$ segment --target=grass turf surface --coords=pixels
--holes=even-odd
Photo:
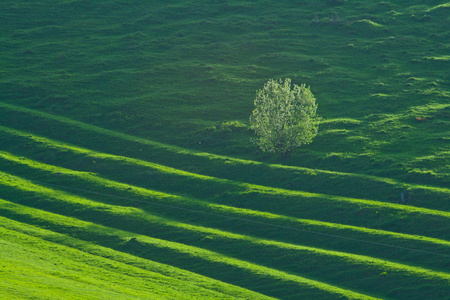
[[[449,293],[449,238],[450,160],[449,3],[414,1],[182,1],[148,2],[108,0],[80,1],[7,1],[0,4],[1,51],[0,58],[0,208],[1,214],[2,296],[13,298],[214,298],[342,298],[444,299]],[[268,79],[285,77],[310,85],[319,105],[320,131],[313,143],[296,151],[289,159],[260,153],[249,141],[248,117],[252,109],[254,94]],[[411,195],[405,203],[400,201],[400,193],[407,190]]]

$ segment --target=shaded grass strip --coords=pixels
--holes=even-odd
[[[170,167],[135,159],[97,152],[56,142],[45,138],[33,136],[33,140],[42,144],[47,149],[58,149],[57,155],[62,157],[61,162],[69,160],[67,155],[77,155],[77,165],[91,165],[93,170],[100,171],[122,181],[139,182],[146,187],[161,188],[167,192],[176,192],[229,205],[256,209],[266,208],[273,212],[299,217],[306,217],[326,221],[345,223],[353,225],[375,227],[391,230],[399,225],[404,229],[394,231],[407,232],[411,229],[421,229],[419,225],[405,220],[405,213],[416,213],[447,217],[450,213],[446,212],[402,205],[398,204],[303,192],[266,187],[207,176],[178,170]],[[329,209],[334,213],[317,215],[312,203],[322,207],[322,213]],[[444,237],[449,235],[445,228],[432,226],[435,230],[443,230]],[[346,212],[343,216],[342,207],[345,203]],[[364,220],[364,223],[355,223],[356,220]],[[149,171],[153,172],[151,176],[145,176]],[[349,217],[350,213],[357,214],[357,216]],[[121,166],[114,172],[114,166]],[[122,175],[127,174],[128,180]],[[323,219],[325,215],[330,219]],[[25,133],[15,133],[25,135]],[[91,162],[95,161],[95,165]]]
[[[127,216],[122,222],[137,229],[147,223],[167,223],[169,227],[177,227],[186,229],[190,228],[190,231],[197,231],[205,227],[200,227],[186,224],[182,225],[179,222],[167,221],[165,219],[150,215],[140,209],[130,207],[116,206],[94,202],[90,200],[70,195],[60,191],[56,191],[30,183],[29,183],[27,188],[25,184],[20,184],[22,190],[34,192],[43,193],[48,197],[59,200],[63,200],[69,205],[75,203],[73,208],[76,212],[85,209],[94,210],[106,213],[106,214],[102,219],[108,220],[112,218],[106,215],[111,214],[116,218]],[[222,232],[212,229],[203,229],[206,234]],[[312,251],[313,248],[303,247],[298,246],[298,249],[308,249]],[[232,236],[234,235],[227,232],[226,237]],[[9,185],[17,186],[14,182],[10,182]],[[324,253],[337,253],[339,252],[326,251]],[[235,235],[233,236],[242,238],[242,235]],[[346,257],[353,257],[349,254],[345,254]],[[15,181],[21,181],[19,178],[13,179]],[[6,184],[9,183],[5,181],[2,183]],[[321,252],[317,249],[313,251]],[[354,257],[363,257],[355,255]],[[198,230],[194,230],[193,228],[197,228]],[[161,230],[159,231],[163,232],[166,230]],[[283,243],[279,243],[280,246]]]
[[[414,196],[408,204],[413,205],[448,210],[447,202],[450,197],[450,192],[448,188],[427,186],[402,182],[393,179],[360,174],[355,174],[280,165],[268,165],[263,163],[190,150],[179,147],[164,144],[87,124],[64,117],[57,116],[26,108],[0,102],[0,107],[14,113],[22,112],[27,116],[15,117],[7,123],[32,131],[37,128],[28,128],[24,122],[18,125],[15,120],[32,116],[40,118],[39,127],[48,127],[46,134],[56,137],[67,139],[68,137],[77,144],[84,145],[90,148],[102,148],[102,151],[126,152],[128,156],[149,158],[177,168],[193,168],[197,171],[217,177],[230,178],[253,183],[297,189],[306,189],[316,192],[326,190],[337,195],[376,199],[382,201],[399,201],[401,191],[409,190]],[[40,122],[58,121],[58,134],[51,131],[52,126],[40,124]],[[128,149],[117,148],[117,138],[130,143]],[[66,126],[73,126],[78,129],[71,130]],[[433,198],[433,201],[426,201],[427,198]],[[79,128],[87,131],[80,133]],[[101,145],[96,141],[102,140]],[[143,150],[143,146],[150,146]],[[65,130],[70,130],[63,134]],[[96,136],[91,136],[94,132]]]
[[[32,175],[28,168],[36,169],[40,172],[37,176],[40,180],[45,179],[47,184],[52,185],[56,178],[57,187],[72,191],[95,194],[109,193],[105,199],[112,198],[127,200],[123,204],[130,205],[140,202],[170,208],[181,209],[198,215],[199,213],[217,217],[248,220],[252,222],[261,222],[287,228],[291,227],[301,231],[314,233],[314,230],[318,230],[317,234],[349,240],[358,240],[354,234],[366,236],[377,236],[382,241],[388,240],[392,242],[399,238],[398,241],[413,240],[426,243],[448,245],[448,243],[438,239],[422,237],[415,237],[410,235],[339,224],[318,221],[306,220],[246,209],[215,204],[170,194],[150,190],[102,178],[89,173],[70,170],[33,161],[4,152],[0,152],[0,162],[13,162],[11,166],[5,165],[4,169],[10,169],[28,176]],[[383,242],[366,241],[375,244],[383,244]],[[348,237],[340,235],[339,231],[343,231]],[[90,191],[86,191],[86,185],[90,187]],[[25,171],[20,172],[21,168]],[[112,203],[121,203],[116,201]],[[413,219],[416,223],[419,221]]]

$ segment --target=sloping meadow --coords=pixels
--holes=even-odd
[[[128,299],[446,299],[450,293],[450,113],[449,52],[450,5],[445,1],[360,2],[351,0],[291,1],[46,1],[18,1],[0,3],[1,50],[0,55],[0,292],[1,298]],[[269,78],[285,78],[310,85],[319,105],[321,124],[317,138],[285,160],[274,154],[263,154],[249,142],[252,134],[247,125],[255,93]]]

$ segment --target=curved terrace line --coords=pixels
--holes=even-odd
[[[154,141],[144,138],[138,137],[89,124],[62,116],[51,114],[28,108],[0,102],[0,107],[16,111],[19,111],[68,124],[87,130],[123,139],[124,140],[136,142],[153,146],[174,153],[184,155],[188,155],[200,157],[205,157],[211,160],[217,160],[227,162],[227,163],[232,162],[244,165],[266,165],[272,168],[289,169],[317,173],[330,174],[349,177],[369,179],[378,182],[387,183],[401,187],[413,187],[423,189],[428,189],[442,192],[450,194],[450,189],[446,188],[422,185],[402,182],[394,179],[363,174],[339,172],[326,170],[313,169],[295,166],[289,166],[277,164],[268,164],[260,162],[231,157],[205,152],[201,152],[176,146]]]
[[[275,195],[284,195],[326,199],[329,201],[360,204],[376,207],[381,207],[393,209],[401,211],[416,212],[432,215],[437,215],[449,218],[450,212],[448,212],[413,206],[408,206],[400,204],[384,202],[372,200],[358,199],[347,197],[299,191],[288,190],[280,188],[264,186],[215,177],[207,175],[202,175],[146,161],[117,155],[103,153],[54,141],[46,138],[28,134],[17,130],[8,129],[0,125],[0,130],[8,131],[21,136],[32,139],[36,142],[44,143],[47,147],[51,147],[60,149],[69,150],[75,153],[82,153],[93,158],[109,159],[113,161],[126,162],[132,164],[144,166],[157,170],[160,172],[191,178],[199,179],[203,181],[209,181],[218,183],[231,184],[244,189],[247,192],[256,192]],[[15,159],[19,162],[20,160]]]
[[[208,207],[213,208],[212,212],[201,211],[197,209],[182,207],[172,204],[151,202],[128,197],[121,196],[65,186],[63,185],[41,182],[34,180],[25,180],[18,177],[0,171],[0,177],[8,178],[15,181],[22,180],[25,186],[25,182],[32,182],[40,184],[93,194],[107,196],[113,198],[143,203],[182,210],[217,217],[228,219],[244,221],[250,223],[266,225],[273,227],[310,233],[319,235],[377,245],[381,246],[437,255],[445,257],[450,257],[450,255],[423,250],[370,241],[347,237],[341,235],[325,233],[288,226],[275,224],[265,221],[256,221],[244,217],[249,213],[261,217],[268,220],[273,219],[291,221],[302,224],[310,224],[310,220],[299,219],[268,213],[260,213],[247,209],[238,209],[222,205],[214,204],[208,204]],[[385,231],[373,229],[362,230],[365,228],[338,224],[340,228],[349,229],[366,233],[375,233],[396,238],[405,238],[413,240],[427,241],[444,245],[449,246],[450,242],[434,238],[405,234],[401,234]],[[99,181],[109,187],[125,189],[132,187],[134,191],[143,192],[148,195],[160,199],[168,199],[181,198],[180,196],[159,192],[152,191],[145,189],[103,179],[96,179],[94,175],[84,174],[90,177],[89,181]],[[313,221],[314,225],[329,227],[334,227],[332,223]],[[214,212],[215,208],[219,211],[228,211],[239,216],[229,216]],[[109,204],[92,204],[91,207],[95,209],[99,206],[109,206]],[[201,201],[190,199],[190,202],[195,202],[203,207]],[[121,209],[125,210],[134,210],[133,206]],[[37,187],[32,191],[40,191]],[[54,190],[46,189],[49,192]],[[68,194],[71,198],[77,196],[72,196]]]

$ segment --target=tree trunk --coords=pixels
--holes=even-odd
[[[292,153],[292,150],[287,150],[281,153],[281,157],[282,159],[286,159],[290,157]]]

